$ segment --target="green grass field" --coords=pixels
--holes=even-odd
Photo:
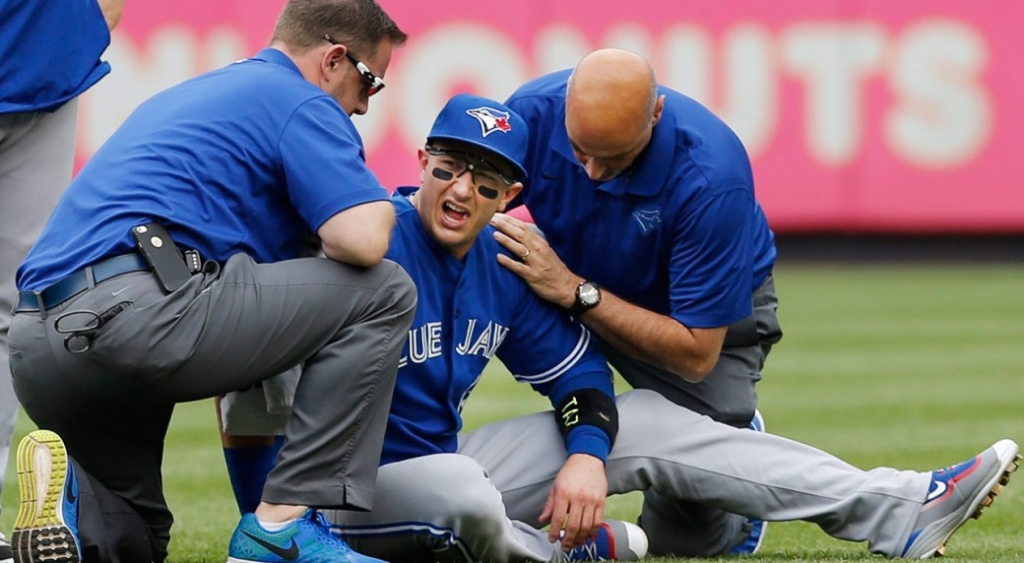
[[[923,470],[959,462],[1004,436],[1024,442],[1024,266],[962,265],[893,267],[856,265],[804,266],[782,264],[775,273],[782,302],[780,314],[786,336],[770,357],[759,392],[769,431],[815,445],[863,468],[885,465]],[[228,538],[237,520],[223,464],[210,402],[179,406],[168,438],[164,476],[169,502],[176,515],[170,560],[177,562],[224,562]],[[1020,472],[979,522],[971,522],[951,540],[945,561],[1024,561],[1024,471]],[[749,561],[839,561],[880,560],[868,553],[865,546],[831,539],[813,525],[801,523],[772,523],[761,553]],[[493,366],[470,400],[465,414],[469,427],[546,407],[544,400],[511,380],[500,365]],[[9,532],[17,510],[17,488],[12,465],[8,472],[0,529]],[[610,499],[608,517],[632,520],[637,514],[641,497],[628,495]],[[16,440],[32,429],[31,423],[22,419]]]

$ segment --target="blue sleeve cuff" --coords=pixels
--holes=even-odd
[[[606,463],[612,444],[607,434],[595,426],[585,425],[581,425],[571,430],[566,437],[566,447],[568,455],[582,453],[590,455],[599,459],[604,463]]]

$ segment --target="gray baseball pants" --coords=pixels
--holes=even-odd
[[[297,365],[303,366],[283,449],[263,491],[267,502],[348,509],[370,509],[397,365],[415,309],[416,288],[404,270],[390,260],[370,269],[351,267],[326,259],[312,258],[262,265],[239,253],[222,266],[210,261],[180,289],[166,296],[151,273],[138,271],[107,280],[43,315],[28,312],[15,314],[10,332],[11,362],[15,389],[27,413],[39,427],[59,433],[74,461],[81,489],[79,531],[85,559],[129,563],[165,560],[172,519],[163,496],[160,474],[164,440],[174,403],[208,398],[253,385]],[[69,353],[54,326],[65,313],[79,311],[105,312],[121,302],[131,304],[96,332],[86,353]]]
[[[730,333],[712,372],[700,383],[690,383],[675,374],[635,359],[606,344],[601,347],[609,361],[633,388],[655,390],[675,403],[720,422],[737,427],[748,427],[757,406],[756,384],[761,378],[761,371],[771,347],[781,339],[782,333],[776,314],[778,303],[773,277],[769,277],[753,294],[753,315],[730,328]],[[702,557],[724,554],[745,539],[749,532],[747,518],[703,504],[681,502],[676,498],[667,498],[656,490],[646,491],[639,523],[649,535],[651,554]],[[747,331],[757,331],[746,339],[751,341],[729,345],[736,327],[745,327]]]
[[[870,551],[892,556],[901,552],[930,485],[930,474],[884,468],[863,471],[817,449],[782,437],[731,427],[671,403],[658,393],[638,389],[619,396],[620,430],[606,466],[610,494],[654,490],[665,497],[708,506],[722,511],[772,521],[803,520],[815,523],[832,537],[853,541],[867,541]],[[551,486],[567,455],[551,411],[487,425],[461,438],[458,454],[433,455],[386,465],[379,470],[376,504],[370,513],[328,512],[337,530],[358,552],[391,561],[546,561],[560,558],[559,546],[548,541],[537,520]]]
[[[0,493],[3,489],[11,444],[18,413],[18,403],[12,386],[9,366],[7,336],[17,293],[15,282],[16,271],[41,232],[54,207],[71,180],[73,166],[78,102],[75,98],[53,113],[43,112],[0,114]]]

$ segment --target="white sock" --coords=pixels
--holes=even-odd
[[[269,532],[277,532],[282,530],[298,520],[298,518],[287,521],[278,523],[268,523],[261,520],[258,520],[259,525],[265,530]]]

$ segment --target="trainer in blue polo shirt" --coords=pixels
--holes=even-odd
[[[370,96],[381,90],[393,48],[407,37],[374,0],[286,1],[268,47],[247,59],[176,85],[141,104],[100,149],[70,185],[18,273],[19,294],[10,331],[14,387],[28,415],[42,429],[26,435],[18,450],[22,503],[12,539],[30,560],[165,561],[172,522],[160,481],[163,441],[174,405],[253,386],[294,366],[302,366],[287,435],[255,513],[243,516],[229,544],[229,561],[370,561],[330,535],[319,507],[367,510],[371,504],[396,371],[415,308],[416,290],[405,271],[384,257],[396,216],[388,194],[365,164],[363,144],[349,116],[367,112]],[[312,238],[318,238],[327,259],[308,256]]]
[[[522,198],[546,240],[516,219],[499,215],[492,223],[502,232],[497,239],[524,260],[497,259],[527,280],[535,291],[577,317],[600,337],[609,360],[633,387],[657,390],[676,403],[730,425],[745,427],[755,419],[757,381],[769,348],[782,337],[775,314],[777,302],[771,273],[775,258],[774,236],[755,197],[750,161],[742,144],[729,127],[696,101],[657,84],[650,65],[636,54],[606,48],[587,55],[573,71],[556,72],[523,85],[507,102],[530,125],[531,141],[526,165],[529,175]],[[651,553],[708,556],[739,550],[754,551],[762,535],[763,523],[714,510],[684,506],[648,492],[641,521],[651,540]],[[720,530],[710,533],[691,521],[704,521]]]
[[[305,250],[306,234],[319,230],[334,214],[366,202],[388,200],[388,193],[365,164],[362,140],[343,106],[314,84],[301,79],[299,68],[283,52],[269,47],[244,60],[198,77],[156,95],[142,104],[94,155],[72,183],[51,217],[50,223],[19,270],[19,289],[38,290],[98,260],[130,252],[135,245],[130,228],[158,217],[179,245],[198,250],[202,257],[222,263],[241,251],[260,264],[300,257]],[[69,229],[65,226],[89,224],[90,229]]]

